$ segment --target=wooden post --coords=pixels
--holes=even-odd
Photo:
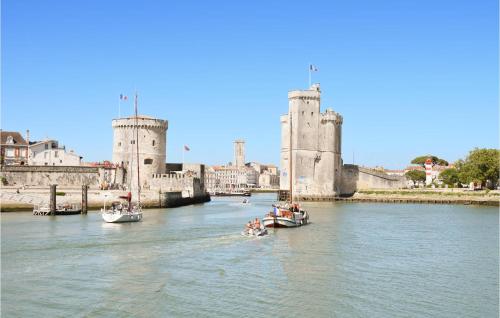
[[[53,184],[54,185],[50,185],[50,211],[51,215],[55,215],[56,209],[56,188],[57,186]]]
[[[88,185],[84,184],[86,185],[82,185],[82,197],[81,210],[81,214],[87,214],[88,206]]]
[[[160,188],[159,193],[159,208],[162,208],[162,193]]]

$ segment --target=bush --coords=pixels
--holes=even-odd
[[[56,192],[56,196],[64,196],[67,194],[64,192]]]

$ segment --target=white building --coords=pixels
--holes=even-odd
[[[59,146],[58,140],[44,140],[30,145],[30,154],[29,163],[30,165],[69,166],[77,166],[81,165],[81,161],[82,157],[72,151],[74,150],[66,151],[65,146]]]

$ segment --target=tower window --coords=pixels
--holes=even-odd
[[[144,159],[144,164],[149,165],[151,165],[153,163],[153,159],[149,159],[148,157],[148,159]]]
[[[120,147],[121,146],[121,142],[118,142],[118,146]]]
[[[135,144],[135,140],[131,140],[131,144]]]
[[[155,146],[155,140],[152,140],[152,146]]]

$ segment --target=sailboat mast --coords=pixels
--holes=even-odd
[[[138,122],[138,95],[136,91],[135,98],[135,120],[136,140],[136,151],[137,171],[137,184],[138,204],[140,204],[140,183],[139,162],[139,143]]]
[[[290,108],[289,123],[290,130],[289,135],[290,135],[289,142],[289,183],[290,201],[290,205],[293,201],[293,180],[292,161],[292,112]]]

